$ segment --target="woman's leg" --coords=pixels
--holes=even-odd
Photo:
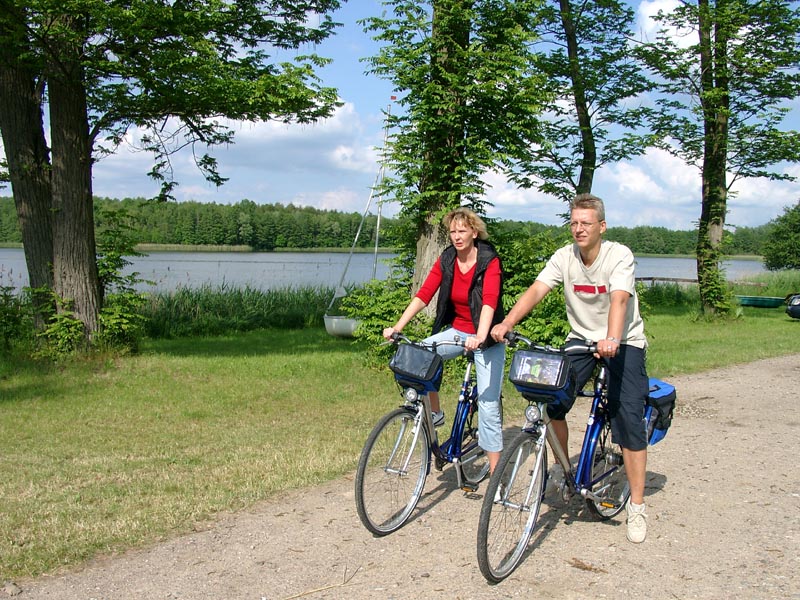
[[[480,446],[486,451],[491,471],[493,471],[500,457],[503,448],[502,425],[502,409],[501,394],[503,380],[506,348],[505,344],[498,343],[485,350],[475,352],[475,365],[478,391],[479,425],[478,437]]]

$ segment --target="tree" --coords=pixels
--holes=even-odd
[[[401,111],[390,116],[391,132],[386,155],[390,176],[385,177],[386,193],[402,203],[401,215],[410,217],[413,240],[405,240],[407,250],[416,246],[415,290],[427,273],[446,242],[439,225],[444,212],[463,204],[483,213],[485,184],[480,179],[489,169],[521,159],[533,141],[538,141],[539,118],[544,100],[542,77],[535,69],[529,47],[533,38],[535,9],[538,3],[530,0],[433,0],[392,0],[384,3],[392,15],[365,19],[365,26],[383,45],[377,56],[369,58],[370,72],[393,81]]]
[[[97,329],[100,296],[92,215],[91,170],[93,162],[122,143],[131,126],[147,132],[142,138],[142,149],[153,153],[156,161],[150,175],[162,182],[162,197],[168,198],[175,186],[169,159],[174,152],[190,147],[197,165],[209,180],[220,185],[224,181],[212,156],[197,151],[233,141],[233,132],[220,122],[220,118],[255,121],[265,119],[310,122],[329,115],[337,104],[335,89],[321,87],[313,70],[326,62],[313,54],[278,63],[277,55],[326,39],[336,26],[325,13],[338,7],[339,0],[239,0],[222,4],[203,0],[167,2],[145,0],[98,2],[79,0],[65,4],[56,0],[0,0],[0,127],[9,161],[9,175],[17,204],[32,284],[51,287],[58,298],[67,301],[84,328],[88,340]],[[50,151],[45,142],[42,106],[49,107]]]
[[[650,89],[651,84],[644,75],[641,64],[630,56],[630,41],[634,12],[628,5],[616,0],[559,0],[546,3],[541,9],[541,41],[537,43],[536,65],[548,76],[545,83],[557,100],[550,105],[543,127],[544,142],[531,150],[530,159],[520,164],[516,180],[526,187],[534,186],[544,192],[569,201],[577,194],[591,192],[595,173],[602,165],[620,161],[642,153],[654,140],[649,134],[640,132],[640,127],[650,109],[637,102],[640,95]]]
[[[697,0],[696,4],[684,2],[669,14],[661,12],[656,19],[663,27],[654,43],[646,43],[640,49],[640,54],[660,80],[659,115],[653,126],[664,138],[663,147],[701,170],[701,205],[696,252],[699,289],[704,310],[709,314],[728,313],[731,308],[720,263],[729,189],[736,180],[745,177],[762,177],[792,180],[791,176],[769,170],[778,162],[800,160],[800,133],[779,128],[787,112],[785,103],[800,94],[800,74],[798,70],[800,14],[792,3],[779,0]],[[690,33],[697,37],[692,41],[685,37]]]
[[[763,249],[764,263],[767,270],[800,269],[800,201],[794,206],[785,208],[783,214],[770,222],[769,233]]]

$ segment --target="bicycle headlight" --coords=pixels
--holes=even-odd
[[[531,423],[535,423],[541,419],[541,412],[539,408],[536,404],[530,404],[525,410],[525,416],[527,421]]]
[[[418,391],[413,388],[405,388],[404,394],[405,402],[412,403],[416,402],[419,396]]]

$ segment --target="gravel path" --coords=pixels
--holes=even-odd
[[[607,598],[800,599],[800,473],[796,457],[800,451],[797,383],[800,379],[800,354],[671,379],[678,389],[676,416],[668,436],[649,452],[646,498],[649,516],[649,536],[643,545],[627,543],[621,516],[607,523],[592,521],[577,498],[566,505],[551,494],[546,498],[532,550],[512,576],[497,586],[488,585],[477,568],[475,542],[482,490],[470,496],[456,490],[452,468],[430,474],[420,506],[406,526],[388,537],[374,539],[361,525],[355,512],[352,476],[318,487],[300,490],[240,513],[220,517],[206,529],[146,549],[97,560],[74,572],[7,584],[3,591],[22,600],[249,600],[301,598],[323,599],[500,598]],[[587,408],[579,403],[571,414],[574,445]]]

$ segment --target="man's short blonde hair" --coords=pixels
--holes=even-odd
[[[596,211],[599,221],[605,221],[605,212],[603,200],[591,193],[583,193],[576,196],[570,203],[570,211],[577,209],[593,209]]]

